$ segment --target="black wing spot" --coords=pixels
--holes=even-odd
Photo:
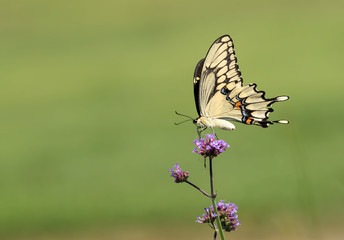
[[[228,95],[231,91],[226,88],[226,86],[224,86],[221,90],[221,92],[223,95]],[[227,96],[227,97],[228,97],[229,96]]]

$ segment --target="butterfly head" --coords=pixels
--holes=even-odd
[[[199,117],[195,119],[193,119],[193,123],[196,125],[197,129],[203,129],[203,128],[205,129],[209,127],[211,126],[209,126],[203,121],[203,117]]]

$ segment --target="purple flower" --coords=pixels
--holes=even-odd
[[[203,214],[202,217],[197,217],[197,221],[195,222],[202,223],[213,223],[215,220],[217,215],[214,213],[213,206],[212,206],[208,208],[206,208],[204,209],[206,213],[207,214]]]
[[[201,138],[201,140],[197,139],[195,139],[194,144],[197,146],[193,151],[203,156],[204,158],[209,157],[215,157],[217,156],[224,151],[226,151],[224,150],[230,146],[223,140],[214,140],[214,135],[208,134],[206,136],[206,140],[205,138]]]
[[[236,215],[238,207],[235,204],[231,203],[224,203],[224,200],[222,200],[216,205],[217,213],[220,219],[222,229],[223,229],[228,232],[237,230],[237,226],[241,225],[241,224],[238,220],[238,215]],[[215,221],[216,215],[214,211],[213,206],[209,207],[211,208],[205,208],[206,213],[202,217],[198,217],[196,222],[201,223],[214,223]]]
[[[179,183],[186,181],[189,176],[189,172],[187,171],[182,171],[181,168],[180,168],[178,163],[171,169],[168,170],[171,172],[172,172],[171,177],[175,178],[174,182]]]
[[[231,203],[224,203],[224,200],[221,200],[217,205],[217,211],[221,221],[222,228],[226,231],[231,232],[229,231],[234,231],[236,230],[238,225],[242,225],[241,224],[238,220],[238,215],[236,215],[238,207],[235,204]]]

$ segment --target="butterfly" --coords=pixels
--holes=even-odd
[[[268,121],[269,113],[274,111],[270,106],[274,103],[288,100],[289,96],[280,96],[273,98],[265,98],[265,92],[256,90],[256,84],[249,84],[243,87],[243,82],[235,54],[233,42],[229,35],[225,35],[218,38],[211,46],[205,58],[201,59],[196,66],[193,79],[195,103],[199,117],[193,120],[193,123],[197,125],[197,132],[199,133],[207,128],[217,128],[225,130],[235,130],[234,124],[228,121],[234,121],[243,123],[249,125],[256,125],[265,128],[274,123],[288,124],[288,120]]]

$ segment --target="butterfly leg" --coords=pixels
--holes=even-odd
[[[202,129],[201,127],[200,133],[201,133],[207,129],[207,127],[203,127]]]
[[[197,128],[197,133],[200,140],[201,138],[201,133],[207,129],[207,127],[197,127],[196,130]]]
[[[216,138],[218,141],[219,139],[216,133],[215,132],[213,127],[211,127],[213,134]]]
[[[197,126],[196,129],[198,135],[198,139],[201,139],[201,134],[200,127]]]

